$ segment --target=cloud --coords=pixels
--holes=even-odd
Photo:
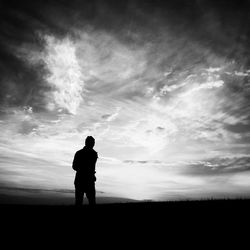
[[[47,67],[50,74],[46,80],[51,86],[55,89],[52,94],[52,100],[47,105],[48,110],[54,110],[55,108],[59,108],[66,109],[69,113],[76,114],[76,111],[82,101],[84,89],[84,82],[81,76],[81,69],[76,56],[76,48],[74,44],[71,40],[67,39],[60,40],[50,36],[45,36],[46,43],[45,54],[43,59]]]
[[[239,156],[223,157],[208,159],[205,160],[207,161],[200,161],[191,163],[187,165],[186,172],[190,175],[210,175],[215,176],[232,174],[233,173],[248,172],[250,169],[250,158],[247,154],[246,156]]]
[[[102,115],[102,118],[107,121],[110,122],[116,119],[116,118],[119,114],[119,112],[121,108],[118,107],[115,113],[111,114],[108,114]]]
[[[152,164],[150,165],[155,164],[164,164],[164,162],[153,160],[155,161],[140,160],[137,161],[133,160],[124,160],[123,163],[128,164],[126,163],[131,164]]]
[[[87,76],[96,78],[104,82],[110,82],[119,84],[120,81],[131,79],[131,78],[141,74],[145,68],[145,53],[143,48],[129,46],[120,42],[114,35],[111,35],[106,32],[84,32],[78,31],[79,38],[77,48],[77,53],[80,64],[83,71]]]
[[[34,131],[38,128],[38,125],[34,123],[27,121],[23,121],[21,124],[20,128],[18,132],[22,134],[28,134]]]

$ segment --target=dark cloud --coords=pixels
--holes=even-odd
[[[22,134],[30,134],[33,130],[34,132],[34,129],[38,128],[38,125],[32,122],[28,121],[23,121],[21,124],[21,125],[18,132]]]
[[[249,133],[250,131],[250,124],[246,124],[238,123],[240,124],[231,125],[227,125],[227,129],[232,132],[235,133]]]
[[[113,115],[111,114],[104,114],[106,115],[102,115],[102,119],[106,120],[107,119],[111,117]]]
[[[2,186],[4,185],[0,186],[0,190],[11,190],[19,192],[17,191],[23,191],[29,193],[34,193],[51,192],[68,193],[74,193],[74,190],[72,189],[46,189],[30,188],[14,187]]]
[[[192,176],[199,175],[204,176],[209,175],[216,176],[234,173],[238,173],[243,172],[250,171],[250,157],[246,156],[244,157],[233,157],[229,158],[225,157],[221,158],[214,158],[203,161],[190,164],[188,164],[186,170],[185,169],[185,174],[194,175]]]
[[[31,54],[34,51],[42,51],[44,47],[44,42],[39,33],[52,33],[58,36],[65,34],[68,27],[64,21],[67,15],[63,17],[64,5],[60,6],[60,0],[58,3],[38,1],[1,1],[1,14],[0,27],[1,31],[0,40],[0,68],[1,72],[0,79],[1,89],[0,100],[0,104],[6,106],[22,106],[29,105],[33,107],[36,112],[44,109],[46,102],[46,95],[52,89],[45,80],[48,72],[43,62],[30,65],[28,61],[21,57],[19,51],[22,46],[26,46]]]
[[[165,129],[165,128],[158,126],[156,129],[159,131],[164,131]]]
[[[205,0],[181,1],[123,1],[62,1],[33,1],[29,0],[19,1],[7,0],[9,1],[1,1],[0,38],[0,66],[1,74],[0,78],[1,86],[0,101],[1,105],[19,106],[30,105],[36,110],[44,109],[47,95],[51,88],[45,81],[45,77],[48,72],[43,62],[32,66],[18,56],[17,50],[24,45],[32,50],[43,51],[44,41],[39,34],[52,34],[57,37],[74,36],[74,31],[78,29],[85,29],[103,30],[113,35],[122,42],[130,46],[140,46],[149,43],[153,44],[148,60],[148,64],[156,64],[159,69],[164,70],[171,65],[175,76],[184,70],[191,70],[200,66],[217,62],[211,59],[211,53],[224,57],[228,60],[234,60],[242,67],[249,67],[249,27],[249,1],[209,1]],[[165,54],[161,57],[163,49]],[[204,49],[198,49],[201,45]]]
[[[156,160],[148,160],[150,161],[146,160],[124,160],[123,163],[130,164],[164,164],[164,162]]]

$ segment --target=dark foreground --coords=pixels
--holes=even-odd
[[[208,223],[215,223],[231,221],[231,222],[250,221],[250,200],[244,199],[232,200],[228,200],[211,200],[189,201],[152,202],[142,202],[103,204],[98,204],[94,207],[87,205],[85,205],[79,208],[72,205],[0,205],[1,216],[5,223],[9,221],[13,223],[17,222],[21,223],[40,224],[47,223],[52,226],[54,222],[61,224],[67,223],[72,224],[89,223],[93,222],[98,223],[105,222],[116,223],[120,222],[133,224],[150,222],[155,224],[160,223],[191,222],[198,223],[202,221]]]
[[[113,204],[99,204],[92,208],[86,205],[81,208],[77,208],[73,206],[19,205],[1,205],[1,235],[24,235],[21,240],[37,239],[42,245],[45,239],[56,240],[60,244],[70,239],[89,241],[90,237],[94,237],[96,243],[108,244],[112,244],[115,239],[121,240],[120,244],[122,245],[132,239],[141,240],[143,244],[150,242],[153,238],[156,242],[163,241],[172,242],[176,245],[184,243],[189,244],[194,244],[203,239],[203,244],[208,244],[216,239],[224,242],[225,244],[236,240],[239,234],[241,239],[236,244],[243,244],[244,240],[248,238],[250,223],[250,200],[208,200],[205,201],[152,202]]]

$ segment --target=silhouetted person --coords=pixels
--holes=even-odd
[[[96,163],[98,156],[97,152],[93,149],[93,148],[95,144],[95,140],[92,136],[88,136],[85,140],[85,146],[80,150],[76,152],[74,158],[73,162],[72,167],[76,172],[74,183],[75,187],[75,205],[80,206],[82,205],[83,201],[84,193],[87,197],[90,205],[95,205],[96,201],[95,200],[96,191],[95,190],[95,183],[96,179],[95,174],[96,173],[95,168]]]

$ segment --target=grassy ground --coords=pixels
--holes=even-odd
[[[202,240],[204,244],[198,248],[203,249],[216,239],[227,243],[236,239],[236,235],[240,234],[241,239],[237,241],[238,247],[235,249],[240,249],[239,244],[243,243],[245,239],[249,239],[248,235],[250,224],[250,200],[214,200],[192,201],[164,202],[118,203],[110,204],[98,204],[92,208],[86,205],[81,208],[77,208],[73,206],[25,205],[0,205],[1,219],[1,236],[6,235],[6,237],[13,235],[20,240],[19,235],[25,235],[20,238],[25,242],[29,242],[30,237],[43,244],[44,240],[49,239],[61,244],[71,239],[72,244],[76,241],[89,239],[94,236],[94,242],[103,244],[109,247],[109,244],[114,244],[114,239],[119,240],[119,248],[133,239],[147,245],[147,241],[157,245],[160,242],[167,242],[176,245],[185,243],[190,246],[194,244],[198,245],[198,240]],[[154,249],[158,249],[155,245]]]
[[[2,215],[5,215],[5,219],[26,220],[32,220],[33,217],[37,220],[44,220],[55,219],[60,220],[83,219],[87,220],[87,215],[98,220],[114,221],[118,218],[125,221],[134,220],[145,220],[143,219],[154,220],[159,219],[162,221],[166,221],[170,222],[173,218],[176,220],[194,218],[197,222],[197,219],[202,218],[202,220],[239,219],[248,219],[250,211],[250,200],[244,199],[240,199],[232,200],[228,199],[220,200],[214,200],[187,201],[154,202],[142,202],[103,204],[98,204],[94,207],[90,207],[89,205],[85,205],[80,208],[77,208],[72,205],[1,205],[0,210]]]

